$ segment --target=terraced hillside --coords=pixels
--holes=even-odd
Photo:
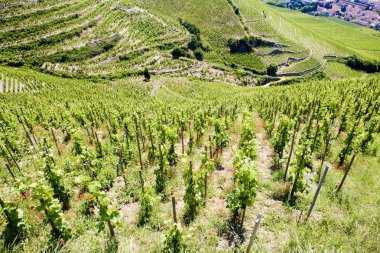
[[[344,25],[338,22],[327,20],[319,21],[312,17],[298,14],[289,22],[291,12],[269,7],[257,0],[243,0],[231,1],[223,0],[201,1],[197,0],[168,2],[164,0],[153,1],[149,0],[94,0],[74,1],[60,1],[29,1],[25,2],[13,1],[4,2],[0,11],[0,62],[9,66],[27,66],[43,72],[69,77],[86,77],[112,79],[135,75],[141,75],[146,67],[152,74],[159,75],[184,76],[248,85],[262,84],[273,79],[267,76],[267,67],[275,62],[279,67],[279,77],[305,76],[310,75],[319,70],[326,70],[325,54],[349,55],[354,53],[369,59],[377,58],[379,37],[364,29]],[[189,51],[182,57],[175,57],[171,54],[175,48],[187,48],[193,36],[178,20],[190,21],[200,28],[200,38],[203,42],[203,52]],[[229,39],[240,39],[246,36],[252,36],[267,41],[265,46],[259,46],[249,53],[231,53],[228,44]],[[334,35],[320,32],[318,28],[327,22],[338,32]],[[351,32],[356,34],[344,44],[338,45],[338,41]],[[308,33],[302,23],[314,24],[313,29],[319,34]],[[365,36],[366,45],[361,45],[357,38]],[[333,37],[322,42],[326,37]]]
[[[210,79],[238,82],[234,71],[222,71],[218,68],[214,68],[205,62],[199,62],[193,57],[173,58],[171,52],[175,47],[186,46],[190,39],[190,33],[180,24],[176,18],[160,15],[137,6],[132,1],[124,0],[119,1],[97,0],[73,1],[33,1],[21,4],[14,1],[4,5],[0,12],[1,17],[0,28],[0,49],[1,57],[0,61],[10,66],[28,66],[49,73],[65,76],[84,76],[110,78],[119,78],[124,76],[141,74],[146,67],[154,74],[174,74],[178,73]],[[255,80],[252,75],[248,75],[250,82]],[[217,52],[210,52],[210,55],[217,55]],[[262,68],[261,63],[257,68]]]
[[[107,1],[89,0],[87,1],[77,1],[47,2],[41,6],[32,4],[29,9],[25,10],[24,6],[20,6],[18,12],[16,7],[3,10],[4,17],[1,23],[2,30],[0,34],[1,52],[3,60],[30,64],[48,71],[53,71],[69,73],[79,73],[87,75],[115,74],[116,70],[127,72],[137,72],[149,65],[165,68],[185,67],[193,63],[180,60],[168,62],[167,50],[181,44],[185,43],[189,38],[185,32],[171,23],[155,16],[144,10],[131,5],[126,1]]]

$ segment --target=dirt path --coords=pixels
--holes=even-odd
[[[273,154],[272,149],[270,143],[269,143],[266,131],[264,128],[264,124],[263,120],[256,115],[255,114],[256,133],[256,137],[257,157],[257,164],[263,180],[267,182],[271,179],[270,167],[271,167],[273,163],[272,152]]]
[[[261,251],[266,252],[279,252],[289,239],[289,231],[280,230],[282,222],[287,224],[296,220],[297,214],[294,212],[289,212],[285,210],[285,206],[283,202],[273,199],[272,194],[274,190],[274,184],[271,173],[271,167],[273,164],[273,151],[265,129],[263,120],[257,115],[255,115],[256,133],[257,159],[257,163],[260,176],[259,187],[257,197],[253,207],[248,214],[245,225],[251,229],[259,212],[262,214],[262,222],[258,232],[258,241],[256,244],[260,245]],[[278,221],[274,225],[273,221]],[[249,236],[248,232],[245,236]]]

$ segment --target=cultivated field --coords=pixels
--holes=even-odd
[[[114,253],[143,252],[380,252],[380,76],[377,70],[356,71],[345,58],[325,59],[325,55],[351,56],[355,54],[378,67],[379,33],[331,19],[319,18],[268,6],[258,0],[176,0],[87,0],[31,1],[5,0],[0,5],[0,252]]]

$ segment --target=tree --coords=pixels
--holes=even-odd
[[[189,49],[194,51],[199,48],[202,48],[202,41],[201,43],[200,38],[194,35],[191,37],[191,41],[188,43],[188,47]]]
[[[150,81],[151,76],[149,70],[146,68],[145,68],[143,73],[144,75],[145,81],[148,82]]]
[[[174,48],[172,52],[171,51],[173,58],[173,59],[177,59],[181,57],[183,57],[187,55],[187,50],[182,47],[178,47]]]
[[[251,37],[252,38],[244,37],[246,38],[238,39],[229,39],[227,43],[228,47],[230,48],[230,52],[233,53],[250,53],[252,52],[252,48],[254,41],[255,40]]]
[[[267,74],[271,76],[275,76],[277,75],[278,65],[274,63],[271,63],[267,68]]]
[[[203,52],[202,50],[198,48],[198,49],[195,50],[194,53],[195,58],[200,61],[203,61],[204,57]]]

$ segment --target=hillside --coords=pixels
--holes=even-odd
[[[380,33],[330,18],[320,18],[270,6],[258,0],[56,0],[3,0],[0,6],[0,252],[8,253],[47,252],[66,253],[191,252],[380,252],[380,77],[378,70]]]
[[[323,57],[327,55],[350,56],[355,54],[366,60],[374,60],[378,59],[379,39],[378,33],[333,19],[318,18],[278,8],[270,7],[257,0],[241,0],[233,2],[224,0],[202,1],[175,1],[169,4],[164,0],[155,1],[143,0],[136,1],[128,0],[111,1],[107,0],[88,0],[84,1],[32,2],[19,5],[10,5],[0,11],[2,16],[0,24],[0,62],[9,66],[23,66],[47,73],[68,77],[102,79],[115,79],[128,76],[141,75],[146,67],[154,75],[185,75],[208,80],[216,80],[247,85],[260,85],[275,80],[309,76],[321,70],[334,79],[337,71],[331,71],[330,64]],[[253,36],[260,39],[263,45],[254,46],[252,53],[231,53],[227,44],[230,39],[240,39],[247,36]],[[193,43],[195,49],[187,45],[195,38],[178,19],[191,22],[200,30],[199,41]],[[279,68],[276,79],[267,75],[267,67],[271,64],[277,64]],[[187,52],[177,58],[172,55],[173,49],[183,47]],[[341,66],[339,75],[350,77],[350,71]],[[326,31],[325,26],[332,27]]]

